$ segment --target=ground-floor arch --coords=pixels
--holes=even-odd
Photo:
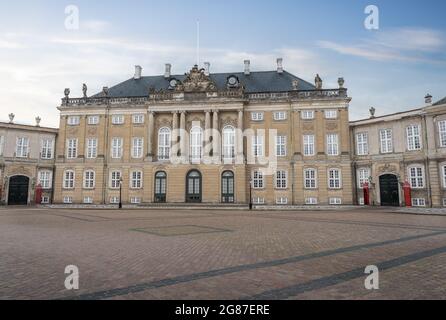
[[[8,197],[8,205],[28,205],[29,189],[29,184],[30,180],[27,176],[17,175],[9,178]]]
[[[399,189],[398,176],[391,174],[387,174],[380,176],[379,181],[381,205],[384,206],[399,206],[400,204],[399,193]]]
[[[187,174],[186,181],[186,202],[189,203],[201,203],[202,201],[202,177],[201,173],[197,170],[192,170]]]

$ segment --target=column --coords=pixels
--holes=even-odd
[[[206,111],[205,112],[205,132],[204,136],[205,144],[204,155],[205,157],[209,157],[211,147],[210,143],[211,129],[211,112],[212,111],[208,110]]]
[[[181,155],[184,160],[187,154],[186,149],[186,111],[181,111],[180,120],[180,143]]]
[[[179,112],[177,111],[173,111],[172,114],[172,122],[171,141],[171,159],[177,159],[178,155],[178,150],[179,152],[180,147],[178,143],[178,116]]]
[[[244,126],[243,122],[244,120],[244,116],[243,109],[238,110],[238,125],[236,138],[237,144],[237,151],[236,149],[237,155],[237,163],[243,163],[244,159],[244,154],[243,156],[244,150],[244,140],[243,136]]]
[[[148,115],[148,133],[147,156],[151,158],[153,155],[153,147],[154,129],[154,112],[152,112],[150,111]]]
[[[212,135],[213,139],[212,138],[213,146],[213,156],[215,159],[219,159],[220,153],[220,146],[219,142],[220,140],[219,123],[218,114],[218,110],[213,110],[213,131]]]

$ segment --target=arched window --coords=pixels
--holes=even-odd
[[[169,160],[170,158],[171,142],[171,131],[168,127],[164,127],[159,130],[158,139],[158,159],[161,160]]]
[[[231,171],[224,171],[222,175],[222,190],[221,188],[222,196],[222,202],[225,203],[234,203],[234,173]]]
[[[223,158],[226,159],[231,159],[235,158],[235,128],[231,126],[225,126],[223,130]]]
[[[203,153],[203,136],[202,129],[199,127],[193,127],[190,132],[190,156],[192,161],[200,161],[202,157]]]

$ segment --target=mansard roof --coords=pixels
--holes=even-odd
[[[215,84],[218,90],[226,90],[228,77],[233,76],[238,77],[240,84],[244,86],[246,93],[282,92],[293,91],[293,81],[298,79],[298,90],[315,90],[315,86],[308,82],[297,77],[286,71],[279,73],[276,71],[262,71],[260,72],[252,72],[246,76],[243,72],[235,73],[218,73],[210,74],[210,78]],[[113,98],[134,97],[145,97],[149,95],[149,89],[153,88],[157,91],[164,90],[168,91],[169,87],[169,83],[171,79],[176,79],[182,82],[186,79],[186,75],[173,75],[167,79],[162,75],[160,76],[147,76],[136,79],[132,78],[114,86],[109,88],[108,95]],[[99,97],[103,94],[99,93],[92,97]]]
[[[433,104],[433,106],[437,106],[441,105],[446,104],[446,97],[441,100]]]

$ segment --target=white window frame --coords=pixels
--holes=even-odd
[[[88,116],[87,120],[87,124],[90,125],[98,125],[100,120],[99,121],[100,117],[97,115],[91,115],[93,116]]]
[[[339,138],[338,134],[328,134],[326,135],[327,149],[327,155],[330,156],[338,156],[339,154]]]
[[[305,198],[305,204],[308,205],[317,205],[318,203],[318,199],[315,197],[309,197]]]
[[[86,189],[94,189],[95,187],[95,181],[96,175],[94,170],[86,170],[84,171],[83,180],[83,188]]]
[[[27,158],[29,155],[29,138],[27,137],[17,137],[16,144],[16,157],[19,158]]]
[[[74,189],[75,187],[75,171],[73,170],[65,170],[63,174],[63,189]]]
[[[275,139],[276,144],[275,146],[276,152],[276,156],[279,157],[286,157],[287,155],[287,137],[285,136],[276,136]]]
[[[40,170],[38,174],[38,183],[41,185],[42,189],[51,189],[52,187],[52,171],[48,170]]]
[[[260,135],[256,135],[252,136],[252,153],[253,157],[263,157],[264,155],[264,136]]]
[[[446,147],[446,120],[443,120],[438,122],[439,141],[439,146],[443,148]]]
[[[144,139],[141,137],[134,137],[132,140],[132,158],[137,159],[139,159],[143,157],[144,143]]]
[[[97,158],[98,139],[96,138],[87,138],[86,149],[86,158],[89,159],[93,159]]]
[[[324,110],[325,119],[337,119],[338,117],[338,110],[334,109]]]
[[[142,189],[143,187],[143,172],[140,170],[134,170],[133,172],[132,170],[130,177],[131,177],[130,182],[130,188],[133,189]]]
[[[442,171],[442,177],[443,185],[443,189],[446,189],[446,165],[442,165],[441,167]]]
[[[45,138],[41,140],[41,159],[47,159],[45,160],[53,159],[54,153],[54,139]]]
[[[391,129],[381,129],[380,131],[379,129],[380,148],[380,152],[383,154],[392,153],[393,151],[393,130]]]
[[[171,129],[167,127],[164,127],[159,129],[158,134],[158,160],[164,161],[170,159],[171,155],[170,156],[171,150]]]
[[[121,171],[117,170],[113,170],[110,172],[109,181],[109,188],[112,189],[119,189],[120,187],[122,174]]]
[[[338,197],[330,197],[329,200],[329,205],[342,205],[342,198]]]
[[[41,200],[41,204],[49,204],[50,202],[50,197],[48,196],[42,196]]]
[[[279,205],[287,205],[288,203],[288,198],[286,197],[277,197],[276,200],[276,204]]]
[[[70,196],[64,196],[63,201],[64,204],[72,204],[73,202],[73,198]]]
[[[123,125],[125,123],[125,119],[124,115],[120,114],[122,115],[112,115],[112,124],[115,125]]]
[[[78,156],[78,139],[74,138],[70,138],[66,141],[67,159],[76,159]]]
[[[80,125],[80,116],[68,116],[67,121],[67,125],[70,126],[76,126]]]
[[[264,113],[262,112],[251,112],[251,120],[254,121],[263,121],[264,119]]]
[[[145,115],[143,114],[135,114],[132,116],[132,120],[133,124],[144,124],[145,120]]]
[[[341,189],[342,187],[342,173],[341,169],[336,168],[332,168],[328,170],[328,188],[331,189]]]
[[[83,204],[93,204],[94,202],[94,201],[93,197],[89,196],[87,196],[83,198]]]
[[[196,161],[201,161],[201,160],[203,156],[203,130],[200,126],[195,126],[191,128],[190,133],[190,155],[191,161],[198,162]]]
[[[236,131],[234,127],[232,126],[225,126],[223,129],[223,140],[222,149],[223,159],[233,159],[235,158],[236,138]]]
[[[364,132],[356,134],[356,139],[357,155],[360,156],[368,155],[369,154],[368,139],[368,134],[367,132]]]
[[[421,126],[419,125],[409,125],[406,129],[407,147],[408,151],[418,151],[422,149],[421,132]]]
[[[370,177],[370,169],[368,168],[359,168],[357,171],[357,175],[358,187],[362,189],[363,188],[365,183],[369,183]]]
[[[286,170],[277,170],[275,176],[275,188],[278,189],[287,189],[288,187],[288,174]]]
[[[315,135],[304,135],[303,138],[303,152],[304,156],[314,156],[315,154]]]
[[[133,204],[140,204],[141,202],[141,198],[139,197],[131,197],[130,199],[130,203]]]
[[[252,188],[255,189],[264,189],[265,187],[265,178],[264,173],[260,170],[254,170],[252,173]]]
[[[276,121],[283,121],[287,120],[287,112],[285,111],[277,111],[273,113],[273,119]]]
[[[412,198],[412,206],[415,207],[426,207],[426,199],[424,198]]]
[[[265,203],[265,199],[262,197],[253,197],[253,204],[260,205],[264,204]]]
[[[304,189],[312,190],[318,188],[318,183],[317,179],[318,177],[317,170],[314,168],[308,168],[304,169]]]
[[[314,110],[303,110],[301,113],[301,118],[304,120],[313,120],[315,118],[315,114]]]
[[[111,196],[113,197],[110,197],[109,203],[112,204],[118,204],[119,202],[119,197],[115,196]]]
[[[415,166],[410,166],[408,169],[408,175],[410,183],[412,189],[423,189],[425,186],[425,171],[423,166],[417,165],[413,165]]]
[[[123,138],[118,137],[114,137],[113,139],[112,137],[111,150],[111,157],[114,159],[121,159],[123,156]]]

